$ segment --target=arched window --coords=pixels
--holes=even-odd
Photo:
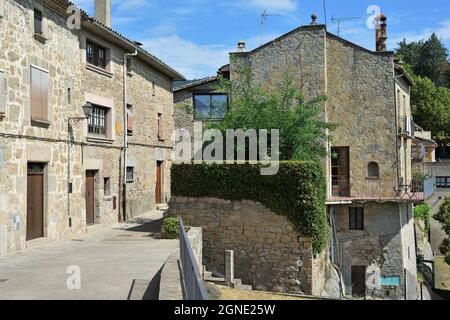
[[[368,165],[368,177],[371,178],[378,178],[380,177],[379,170],[379,165],[375,162],[370,162]]]

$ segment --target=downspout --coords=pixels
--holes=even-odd
[[[123,188],[122,192],[123,196],[122,205],[123,210],[122,215],[124,221],[127,221],[127,212],[126,208],[127,198],[127,183],[126,178],[127,162],[128,154],[127,156],[128,149],[128,145],[127,122],[127,107],[128,103],[127,94],[127,58],[138,55],[137,49],[135,49],[134,53],[124,53],[123,82],[123,116],[123,161],[122,168],[123,172],[122,179],[122,184]]]

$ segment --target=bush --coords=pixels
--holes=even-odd
[[[422,230],[424,235],[427,236],[430,229],[430,209],[428,204],[420,204],[422,205],[417,205],[414,209],[414,214],[415,220],[420,221],[418,220],[423,221],[424,225],[424,227]]]
[[[172,238],[179,238],[179,218],[175,217],[166,217],[164,221],[164,228],[168,236]]]
[[[291,221],[297,231],[303,235],[312,238],[312,242],[314,253],[319,253],[327,247],[328,233],[328,228],[325,203],[326,191],[326,183],[320,163],[310,162],[295,162],[281,162],[278,174],[273,176],[262,176],[260,172],[261,164],[180,164],[172,166],[172,194],[176,196],[197,197],[214,197],[232,201],[251,200],[259,202],[277,214],[284,215]]]
[[[440,207],[439,212],[435,215],[434,216],[435,219],[441,223],[443,229],[447,235],[447,236],[450,236],[450,197],[446,197]],[[445,260],[450,266],[450,238],[448,237],[443,241],[443,242],[440,248],[441,253],[445,256]]]

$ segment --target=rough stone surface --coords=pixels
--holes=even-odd
[[[44,237],[53,241],[66,239],[86,230],[85,183],[85,170],[95,170],[95,223],[106,224],[117,223],[122,206],[121,175],[124,121],[123,112],[123,56],[128,50],[111,43],[85,30],[68,30],[65,17],[35,1],[27,0],[5,0],[5,15],[0,20],[0,71],[4,73],[6,87],[0,98],[6,100],[5,116],[0,119],[0,132],[14,136],[0,136],[0,255],[22,250],[27,247],[26,234],[27,162],[45,163],[44,184]],[[128,103],[132,105],[134,117],[133,135],[129,136],[128,165],[134,167],[134,181],[127,186],[127,218],[139,215],[155,207],[156,161],[163,161],[162,192],[162,202],[170,199],[171,135],[173,128],[173,106],[172,79],[139,59],[134,58],[131,71],[127,76],[128,92]],[[73,124],[73,138],[75,142],[71,152],[70,167],[73,192],[68,196],[68,117],[84,117],[82,105],[93,97],[109,103],[110,111],[108,115],[109,123],[106,137],[87,137],[86,121],[79,121]],[[49,72],[48,125],[32,123],[30,109],[30,66],[36,66]],[[105,71],[86,64],[86,38],[107,48],[107,64]],[[45,40],[33,37],[33,7],[37,5],[44,15]],[[163,139],[157,139],[158,113],[163,117]],[[110,195],[104,195],[104,178],[110,178]],[[68,96],[68,88],[72,89],[70,102]],[[72,227],[69,227],[69,213],[72,218]]]
[[[172,216],[182,216],[186,224],[201,227],[203,231],[203,260],[208,270],[220,274],[225,274],[225,250],[234,250],[235,272],[235,278],[241,278],[243,283],[251,284],[254,289],[271,291],[301,293],[317,295],[322,293],[326,282],[324,278],[328,255],[324,253],[315,258],[312,253],[311,240],[297,234],[292,225],[284,216],[277,215],[258,203],[250,201],[234,202],[211,198],[196,198],[172,197],[168,214]]]

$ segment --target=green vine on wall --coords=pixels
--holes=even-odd
[[[292,223],[297,232],[312,239],[313,252],[317,254],[326,249],[328,238],[328,228],[325,203],[326,193],[326,183],[320,163],[312,162],[300,162],[290,161],[280,163],[278,174],[271,176],[264,176],[260,174],[261,164],[179,164],[172,166],[172,195],[198,198],[203,197],[213,197],[231,201],[250,200],[257,201],[276,213],[287,217]]]

